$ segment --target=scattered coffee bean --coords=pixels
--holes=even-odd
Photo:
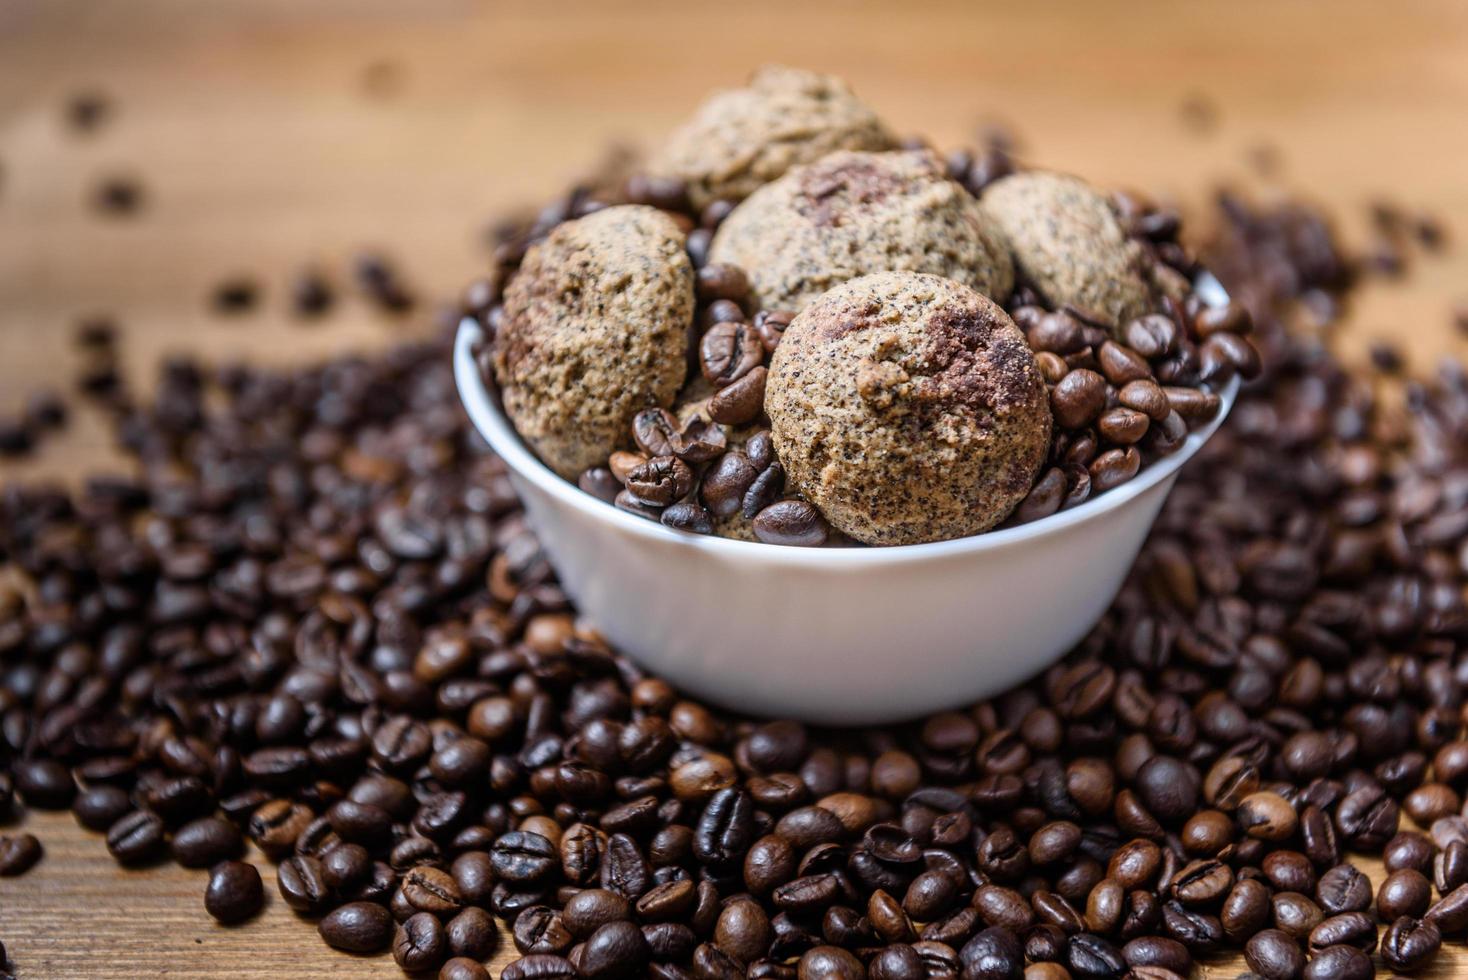
[[[252,864],[234,860],[225,860],[212,867],[205,895],[205,906],[207,913],[223,924],[236,924],[255,915],[262,907],[264,898],[263,887],[259,872]]]

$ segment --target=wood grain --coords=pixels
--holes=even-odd
[[[1459,239],[1468,235],[1468,124],[1468,5],[1451,0],[1386,5],[1376,0],[994,4],[933,0],[921,4],[744,2],[738,5],[535,3],[243,0],[10,0],[0,4],[0,413],[14,410],[34,387],[66,384],[76,366],[68,336],[79,315],[112,311],[126,327],[126,370],[141,383],[168,351],[287,364],[383,343],[423,324],[382,318],[353,297],[320,326],[293,323],[283,301],[291,272],[312,261],[342,277],[351,254],[363,244],[389,247],[423,296],[450,296],[486,263],[479,235],[487,217],[547,195],[593,165],[613,140],[644,146],[685,114],[708,87],[735,83],[757,64],[775,60],[840,72],[904,131],[928,133],[941,147],[968,142],[986,121],[1014,125],[1029,159],[1197,205],[1218,183],[1303,190],[1331,207],[1359,241],[1367,202],[1382,195],[1441,216]],[[27,823],[47,844],[48,858],[24,879],[0,879],[0,933],[26,978],[394,976],[392,962],[333,954],[274,895],[260,919],[226,930],[202,912],[203,873],[166,866],[142,873],[116,869],[101,842],[63,815],[34,815]],[[1468,296],[1468,249],[1458,248],[1362,295],[1344,344],[1354,358],[1373,337],[1397,338],[1420,370],[1442,352],[1468,353],[1447,322],[1447,309]],[[100,421],[85,412],[32,462],[0,464],[0,478],[71,478],[116,461]],[[132,220],[100,220],[86,205],[96,181],[115,172],[139,175],[149,206]],[[268,291],[261,311],[229,320],[208,314],[212,284],[239,272],[259,277]],[[116,116],[89,137],[68,132],[61,111],[69,94],[96,87],[116,99]],[[1201,134],[1183,124],[1179,105],[1198,94],[1216,106],[1217,124]],[[364,72],[375,62],[395,66],[396,91],[375,99],[364,94]],[[1279,153],[1279,175],[1264,182],[1249,164],[1251,150],[1267,144]],[[1455,945],[1428,977],[1468,974],[1468,955]],[[1204,976],[1232,977],[1243,967],[1237,958],[1206,967]]]

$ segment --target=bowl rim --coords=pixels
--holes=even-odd
[[[511,470],[557,500],[596,521],[608,523],[629,534],[668,546],[681,547],[732,560],[776,559],[782,563],[828,567],[868,567],[999,551],[1064,531],[1123,508],[1169,478],[1196,455],[1228,416],[1242,383],[1236,374],[1220,391],[1221,405],[1214,419],[1189,434],[1180,450],[1146,467],[1136,478],[1071,508],[1025,524],[942,541],[879,547],[799,547],[684,532],[624,511],[592,495],[550,469],[525,444],[494,399],[478,367],[475,352],[485,336],[483,327],[472,317],[462,318],[454,340],[453,371],[462,403],[475,429]],[[1213,275],[1204,272],[1195,279],[1195,288],[1209,306],[1227,304],[1228,295]]]

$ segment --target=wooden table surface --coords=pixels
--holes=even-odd
[[[76,366],[68,338],[78,317],[106,310],[125,326],[126,370],[141,382],[166,351],[299,364],[330,352],[382,343],[413,329],[350,297],[320,325],[302,326],[287,315],[286,287],[294,270],[316,262],[343,280],[350,257],[364,244],[389,249],[422,296],[450,296],[486,264],[481,232],[491,215],[542,198],[593,167],[613,140],[644,147],[686,113],[708,87],[737,83],[753,66],[773,60],[843,73],[897,127],[954,147],[991,121],[1018,129],[1027,159],[1195,204],[1220,183],[1301,189],[1338,211],[1343,228],[1360,240],[1367,202],[1384,197],[1440,216],[1461,247],[1468,233],[1468,6],[1457,0],[1388,5],[1377,0],[1236,0],[1226,3],[793,3],[762,0],[718,6],[639,0],[631,4],[250,0],[3,0],[0,4],[0,413],[13,411],[40,385],[65,385]],[[47,859],[24,879],[0,879],[0,934],[25,978],[394,976],[390,959],[351,959],[331,952],[279,902],[266,866],[269,903],[262,917],[240,928],[219,928],[202,911],[203,874],[169,866],[144,873],[116,869],[98,838],[78,830],[67,815],[35,815],[26,822],[47,844]],[[1416,261],[1409,279],[1373,287],[1360,301],[1345,344],[1353,357],[1373,338],[1396,338],[1421,370],[1443,351],[1468,352],[1447,323],[1450,305],[1468,299],[1468,247]],[[114,461],[101,421],[84,412],[32,462],[0,464],[0,476],[71,478]],[[132,219],[102,219],[87,204],[98,181],[133,174],[146,189],[146,207]],[[244,273],[265,284],[259,311],[226,319],[209,314],[208,297],[217,281]],[[64,124],[67,99],[86,90],[106,93],[116,109],[97,131],[81,136]],[[1430,977],[1468,974],[1468,955],[1458,946],[1440,959]],[[1180,109],[1191,98],[1213,107],[1212,124],[1199,128]],[[1278,159],[1276,176],[1263,180],[1253,162],[1265,147]],[[1235,976],[1238,959],[1206,968],[1209,977]]]

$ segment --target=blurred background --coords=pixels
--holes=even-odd
[[[34,385],[69,380],[77,319],[107,313],[126,333],[124,368],[141,384],[161,353],[177,350],[289,363],[398,335],[488,267],[485,231],[494,217],[544,202],[615,153],[651,145],[714,87],[739,84],[756,65],[777,61],[841,74],[902,133],[927,135],[942,150],[977,142],[995,124],[1014,134],[1022,159],[1171,199],[1196,215],[1220,186],[1298,192],[1329,207],[1348,236],[1369,248],[1369,208],[1386,201],[1443,229],[1448,246],[1368,295],[1355,316],[1361,337],[1399,334],[1419,367],[1444,349],[1463,350],[1448,311],[1468,296],[1468,251],[1452,247],[1468,228],[1468,6],[1456,0],[1385,4],[1376,0],[989,4],[751,1],[729,4],[340,0],[3,0],[0,4],[0,413],[12,412]],[[352,261],[366,249],[388,256],[419,303],[416,316],[386,315],[352,289]],[[0,460],[6,471],[76,473],[107,451],[102,424],[82,416],[69,435],[25,463]],[[294,280],[308,267],[320,269],[339,299],[329,315],[304,322],[290,312]]]
[[[1382,338],[1399,342],[1418,371],[1446,352],[1468,355],[1468,328],[1454,329],[1452,309],[1468,305],[1468,4],[1458,0],[1230,0],[1226,2],[1047,0],[1020,3],[745,0],[735,5],[657,0],[490,3],[486,0],[0,0],[0,423],[46,387],[69,393],[85,357],[74,342],[80,321],[108,316],[122,331],[122,371],[144,392],[161,356],[189,351],[217,364],[239,359],[290,365],[431,330],[434,311],[490,266],[486,231],[497,218],[539,206],[615,156],[652,145],[712,88],[740,84],[758,64],[779,62],[841,74],[901,133],[927,135],[941,150],[980,143],[996,125],[1012,133],[1023,161],[1077,172],[1104,186],[1135,188],[1182,206],[1195,232],[1208,225],[1219,187],[1236,188],[1259,200],[1290,193],[1324,206],[1356,249],[1377,256],[1378,271],[1353,308],[1343,344],[1354,359]],[[197,912],[197,881],[172,866],[128,882],[118,899],[162,926],[113,965],[130,977],[146,962],[177,976],[206,976],[210,957],[237,950],[237,976],[276,975],[282,969],[379,976],[382,965],[345,960],[310,942],[278,903],[246,930],[210,930]],[[45,869],[45,889],[0,900],[0,934],[19,936],[6,920],[30,903],[29,942],[63,951],[91,912],[74,906],[90,875],[118,875],[95,840],[67,846]],[[111,463],[110,436],[99,413],[78,410],[69,429],[24,460],[0,458],[0,477],[75,477]],[[335,301],[323,315],[301,316],[297,296],[303,271],[316,270]],[[1410,234],[1384,253],[1373,212],[1405,215]],[[362,289],[362,255],[389,263]]]

